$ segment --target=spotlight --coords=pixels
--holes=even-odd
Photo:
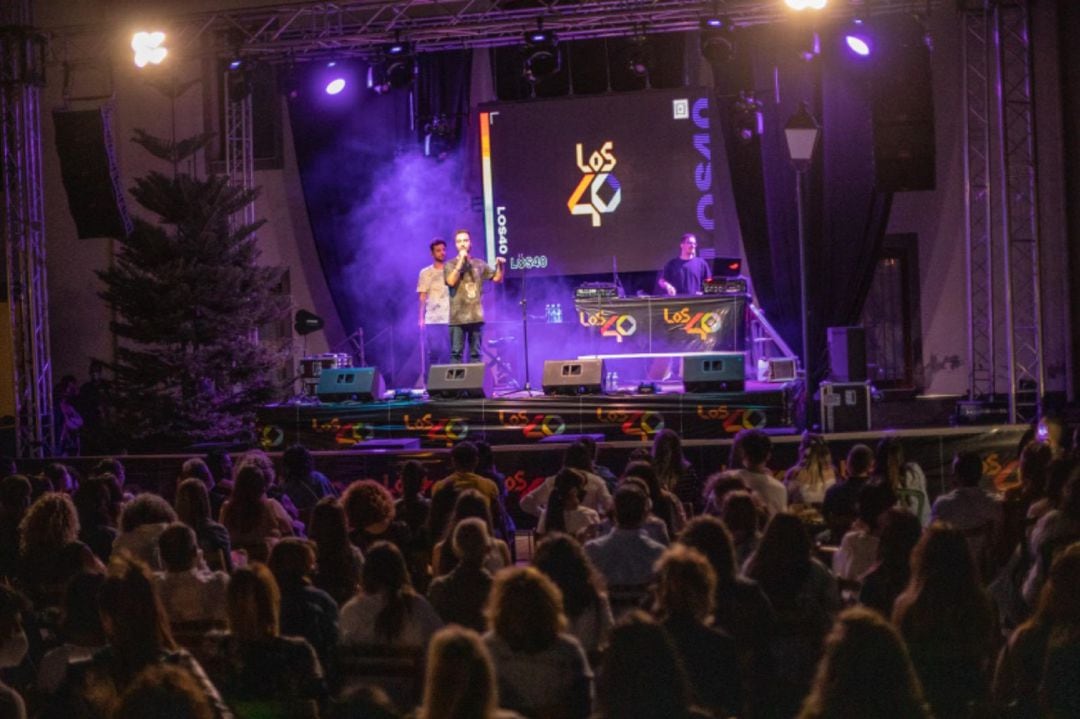
[[[137,67],[141,68],[149,64],[158,65],[166,58],[168,50],[164,47],[165,33],[158,31],[153,32],[138,32],[133,35],[131,46],[134,52],[134,62]]]
[[[785,4],[792,10],[800,11],[809,9],[812,10],[821,10],[825,8],[827,4],[827,0],[785,0]]]
[[[702,20],[700,24],[700,51],[707,61],[714,65],[729,62],[735,57],[736,49],[734,34],[734,26],[728,19],[712,16]]]
[[[236,71],[240,69],[243,64],[243,60],[239,58],[235,58],[229,62],[228,67],[229,71]]]
[[[341,77],[337,77],[330,80],[325,86],[324,91],[329,95],[337,95],[345,89],[347,83],[345,79]]]
[[[525,49],[525,57],[523,69],[523,75],[531,84],[559,72],[561,65],[561,58],[557,44],[557,38],[554,32],[538,29],[524,33]]]
[[[763,133],[764,128],[763,113],[763,103],[756,98],[753,91],[740,91],[739,96],[733,104],[733,123],[740,141],[747,144]]]
[[[855,18],[852,22],[851,27],[844,32],[844,42],[846,47],[858,57],[865,58],[869,56],[873,49],[873,43],[869,32],[864,22],[861,18]]]
[[[626,66],[632,74],[639,78],[647,78],[653,63],[650,49],[647,38],[643,35],[638,35],[631,39],[628,46],[626,58]]]
[[[406,87],[411,84],[415,76],[416,68],[412,47],[407,43],[397,41],[383,47],[385,80],[391,88],[398,89]]]

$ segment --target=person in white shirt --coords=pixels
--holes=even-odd
[[[218,622],[224,625],[226,621],[226,598],[229,576],[223,572],[212,572],[200,566],[198,543],[193,530],[185,524],[177,522],[168,526],[159,536],[159,551],[165,571],[155,574],[155,582],[171,624]]]
[[[429,245],[433,263],[421,270],[418,277],[417,290],[419,302],[419,327],[422,337],[426,362],[425,370],[436,364],[445,363],[449,357],[449,325],[450,303],[449,292],[444,275],[444,267],[446,255],[446,241],[436,236]]]
[[[936,521],[947,522],[965,534],[974,556],[980,565],[1003,522],[1003,512],[1000,502],[979,487],[983,476],[981,456],[973,452],[962,452],[955,457],[953,467],[955,489],[938,497],[933,504],[931,511],[931,523]]]
[[[896,495],[889,485],[879,482],[871,482],[861,489],[857,502],[859,518],[851,530],[844,534],[839,548],[833,557],[832,569],[837,578],[851,582],[861,582],[861,577],[870,570],[877,560],[879,541],[882,525],[881,520],[886,512],[897,503]]]
[[[763,502],[770,518],[776,514],[786,510],[788,501],[787,491],[783,484],[773,477],[767,465],[771,457],[772,445],[770,438],[761,430],[750,429],[740,431],[735,438],[735,452],[742,459],[743,468],[734,473],[742,480],[749,490],[756,494]]]
[[[591,452],[584,443],[575,442],[567,447],[564,457],[563,468],[575,469],[581,473],[585,480],[584,495],[580,504],[602,515],[609,513],[612,507],[612,498],[607,486],[602,478],[587,469],[591,464]],[[520,506],[523,511],[538,517],[542,516],[549,497],[554,487],[556,475],[552,475],[544,480],[542,484],[520,499]]]

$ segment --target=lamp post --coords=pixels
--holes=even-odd
[[[820,133],[820,129],[815,119],[809,112],[805,102],[800,102],[798,110],[788,120],[785,125],[785,133],[790,158],[796,171],[796,191],[800,283],[800,303],[803,367],[808,389],[811,381],[809,327],[808,286],[806,252],[806,235],[804,211],[804,176],[810,168]]]

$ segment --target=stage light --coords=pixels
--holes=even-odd
[[[561,67],[561,58],[557,45],[557,38],[554,32],[538,28],[524,33],[525,49],[525,56],[523,68],[523,75],[529,82],[533,83],[557,73]]]
[[[845,35],[845,42],[848,48],[857,55],[861,57],[866,57],[870,55],[871,49],[868,39],[864,37],[856,35]]]
[[[627,50],[626,61],[626,65],[630,72],[637,77],[647,79],[653,64],[651,50],[645,35],[637,35],[630,40]]]
[[[714,65],[729,62],[735,57],[736,49],[733,24],[726,18],[709,17],[702,20],[700,24],[700,51],[707,61]]]
[[[389,88],[398,89],[405,88],[411,84],[416,74],[415,60],[412,46],[408,43],[397,40],[395,42],[384,46],[382,51],[384,59],[383,75]]]
[[[342,92],[345,88],[347,83],[345,79],[340,77],[329,80],[324,89],[327,95],[336,95]]]
[[[134,62],[137,67],[142,68],[149,64],[157,65],[163,62],[168,52],[164,46],[165,34],[159,31],[153,32],[138,32],[133,35],[131,46],[134,52]]]
[[[870,33],[862,17],[857,16],[843,32],[844,44],[849,51],[861,58],[865,58],[871,55],[873,48],[873,41]]]
[[[827,4],[827,0],[785,0],[786,5],[793,10],[800,11],[809,9],[812,10],[821,10],[825,8]]]

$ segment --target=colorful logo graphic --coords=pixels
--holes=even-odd
[[[414,420],[406,413],[402,419],[407,430],[424,434],[428,440],[436,442],[445,442],[448,447],[459,441],[467,439],[470,429],[467,419],[459,417],[434,417],[430,412]]]
[[[678,325],[688,334],[696,336],[703,340],[710,334],[714,334],[723,328],[723,319],[719,312],[709,312],[699,311],[692,314],[688,306],[672,312],[666,307],[663,311],[664,322],[669,325]]]
[[[619,410],[607,411],[602,408],[597,408],[596,413],[597,418],[600,423],[610,425],[619,425],[621,431],[624,435],[637,438],[643,441],[649,441],[655,434],[663,429],[665,425],[663,417],[660,413],[653,411],[623,411]]]
[[[617,161],[612,153],[613,141],[606,141],[599,150],[592,152],[586,164],[584,160],[582,143],[576,143],[576,164],[583,174],[581,181],[571,195],[567,203],[568,208],[573,215],[587,215],[591,217],[593,227],[601,227],[601,214],[614,213],[621,201],[621,186],[612,171]],[[606,186],[610,186],[610,197],[604,201],[602,193]],[[582,201],[587,189],[590,196],[587,201]]]
[[[551,436],[564,434],[566,427],[566,423],[560,415],[530,414],[525,411],[509,412],[499,411],[498,416],[501,426],[509,428],[520,428],[523,437],[527,439],[543,439]]]
[[[614,337],[616,341],[621,343],[624,338],[635,334],[637,329],[637,320],[633,315],[625,314],[613,314],[602,311],[596,312],[579,311],[579,323],[585,327],[598,327],[602,337]]]

